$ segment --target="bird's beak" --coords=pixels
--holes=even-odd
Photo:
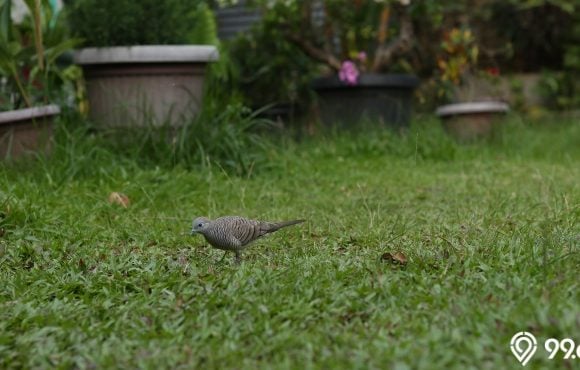
[[[190,235],[196,235],[197,233],[197,231],[196,231],[193,229],[192,228]]]

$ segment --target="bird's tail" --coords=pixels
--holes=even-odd
[[[305,220],[304,219],[300,219],[298,220],[286,221],[282,222],[274,223],[271,224],[272,227],[270,231],[271,232],[278,230],[285,227],[301,223],[305,222]]]

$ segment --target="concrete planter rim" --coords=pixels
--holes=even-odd
[[[314,79],[311,86],[316,90],[320,90],[342,88],[372,87],[393,88],[400,88],[415,89],[420,83],[420,79],[412,74],[364,73],[359,76],[358,83],[355,85],[349,85],[339,79],[338,75],[321,77]]]
[[[93,47],[76,50],[74,54],[74,63],[81,65],[110,64],[143,63],[207,63],[219,60],[219,53],[216,47],[211,45],[142,45],[140,46]]]
[[[458,115],[478,114],[485,113],[505,113],[509,112],[509,105],[505,103],[497,101],[483,101],[479,102],[457,103],[440,106],[436,111],[436,115],[443,118]]]
[[[45,117],[52,116],[60,114],[60,106],[53,104],[49,105],[35,107],[22,109],[12,110],[13,111],[0,112],[0,125],[11,124],[9,123],[28,121],[41,117]]]

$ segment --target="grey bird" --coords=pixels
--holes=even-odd
[[[250,244],[261,237],[285,227],[301,223],[305,221],[301,219],[297,220],[280,222],[270,222],[253,220],[238,216],[225,216],[213,220],[203,217],[194,218],[191,233],[192,235],[199,234],[203,235],[208,243],[214,247],[225,251],[224,258],[228,251],[233,251],[235,254],[235,261],[239,263],[241,259],[241,252]]]

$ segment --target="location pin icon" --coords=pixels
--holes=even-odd
[[[510,347],[512,352],[518,361],[524,366],[526,365],[531,358],[535,353],[537,349],[537,342],[535,337],[531,333],[525,332],[518,332],[511,338]]]

